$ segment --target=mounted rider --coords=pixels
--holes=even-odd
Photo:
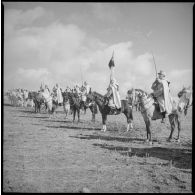
[[[50,95],[50,91],[48,86],[46,84],[45,87],[44,92]]]
[[[165,72],[161,70],[158,74],[158,76],[152,85],[151,90],[152,88],[153,92],[152,94],[158,103],[160,108],[160,111],[163,117],[161,122],[163,123],[165,122],[166,114],[170,114],[172,110],[172,103],[170,94],[170,90],[169,86],[170,82],[166,80],[166,76]]]
[[[56,84],[53,89],[55,99],[60,106],[63,102],[63,99],[61,90],[58,84]]]
[[[114,68],[115,66],[114,61],[114,57],[112,54],[112,57],[108,65],[111,71],[110,77],[110,81],[109,85],[107,89],[107,92],[105,96],[108,100],[108,105],[115,114],[117,111],[116,109],[120,110],[121,108],[121,103],[119,91],[119,85],[114,77]]]
[[[88,94],[90,90],[90,88],[91,88],[89,84],[85,81],[84,83],[85,93]]]

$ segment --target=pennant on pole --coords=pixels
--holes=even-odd
[[[108,65],[110,69],[113,67],[115,67],[114,60],[114,50],[113,53]]]

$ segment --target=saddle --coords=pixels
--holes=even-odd
[[[109,105],[109,101],[111,98],[112,97],[104,96],[104,105],[108,107],[109,109],[109,113],[110,115],[114,115],[115,113],[115,115],[120,113],[121,112],[121,108],[119,109],[115,108],[117,107],[111,106]]]
[[[154,100],[153,106],[154,105],[157,112],[160,112],[160,107],[156,97],[155,97],[153,93],[151,93],[151,95]]]

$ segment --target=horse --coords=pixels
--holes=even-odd
[[[57,101],[55,96],[53,96],[52,92],[51,94],[44,91],[41,92],[43,99],[44,97],[44,101],[46,108],[47,110],[48,108],[48,113],[51,115],[49,116],[50,118],[52,113],[53,114],[55,115],[55,111],[59,105]]]
[[[87,107],[88,108],[89,108],[92,114],[92,120],[90,121],[95,122],[95,114],[99,113],[98,112],[97,105],[95,102],[96,101],[91,101],[90,103],[88,102],[89,103],[86,102],[87,98],[87,93],[85,87],[82,88],[81,86],[81,93],[82,91],[81,96],[81,109],[84,110],[84,114],[86,114]],[[90,89],[91,91],[91,88]]]
[[[113,115],[114,113],[112,112],[110,107],[106,104],[105,103],[105,96],[102,95],[96,92],[95,91],[91,92],[91,89],[87,96],[87,100],[85,101],[89,102],[94,101],[97,105],[102,116],[102,122],[103,126],[101,130],[105,132],[107,130],[106,123],[107,119],[107,115]],[[129,105],[127,101],[128,100],[121,100],[121,105],[122,105],[120,110],[117,110],[115,114],[117,115],[121,113],[125,114],[125,115],[127,119],[127,131],[129,131],[129,129],[133,129],[133,125],[132,124],[133,118],[132,109]]]
[[[80,115],[81,103],[81,99],[80,99],[78,94],[73,92],[67,92],[68,97],[70,104],[70,108],[73,113],[73,123],[75,120],[76,113],[77,111],[78,121],[79,123],[80,121]]]
[[[28,95],[29,92],[27,90],[23,90],[23,95],[24,107],[27,107]]]
[[[40,113],[42,103],[43,105],[44,103],[44,99],[41,93],[40,92],[30,91],[29,91],[28,95],[28,99],[32,100],[30,99],[32,99],[34,103],[35,107],[35,113]]]
[[[68,97],[68,93],[66,92],[62,92],[63,101],[63,105],[65,114],[65,118],[67,118],[68,113],[70,113],[70,102]]]
[[[91,101],[88,105],[86,104],[88,108],[89,108],[92,113],[92,120],[90,121],[95,122],[95,116],[98,112],[98,110],[97,105],[95,101]]]
[[[159,105],[157,105],[152,95],[140,89],[132,89],[135,90],[135,95],[139,98],[141,107],[141,113],[143,117],[146,127],[147,136],[146,143],[149,143],[151,146],[152,144],[151,131],[150,126],[151,128],[151,121],[154,120],[160,119],[163,117],[160,111]],[[177,142],[180,142],[181,119],[181,115],[183,110],[187,109],[191,103],[191,100],[192,96],[190,91],[184,93],[180,92],[178,93],[178,97],[177,99],[172,97],[172,111],[168,116],[171,127],[171,132],[167,140],[168,141],[170,142],[172,140],[172,136],[176,125],[176,123],[178,127],[178,131]],[[187,111],[184,111],[185,115],[187,114]]]

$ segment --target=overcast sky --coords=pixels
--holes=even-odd
[[[4,5],[4,79],[5,89],[22,88],[38,90],[42,81],[51,88],[58,82],[63,90],[67,86],[71,87],[75,84],[80,84],[86,80],[91,86],[93,90],[104,94],[109,83],[109,78],[110,72],[108,65],[114,49],[115,65],[115,76],[119,84],[122,98],[124,98],[127,91],[130,87],[140,88],[149,92],[153,81],[155,80],[155,69],[152,56],[153,52],[157,66],[157,71],[163,70],[167,73],[167,78],[171,83],[171,91],[174,96],[181,89],[183,85],[187,86],[192,85],[192,38],[193,16],[193,3],[88,3],[46,2],[5,2]]]

